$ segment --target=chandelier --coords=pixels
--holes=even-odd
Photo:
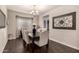
[[[33,5],[33,11],[32,9],[31,14],[35,16],[38,15],[39,15],[39,11],[37,10],[37,6],[35,5]]]

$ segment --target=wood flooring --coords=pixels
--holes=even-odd
[[[23,39],[15,39],[13,40],[8,40],[7,45],[6,45],[4,50],[3,53],[79,53],[79,51],[69,47],[56,42],[49,40],[49,45],[47,49],[46,46],[41,47],[41,48],[35,45],[34,52],[32,52],[32,44],[31,44],[28,46],[29,45],[25,46],[24,43]]]

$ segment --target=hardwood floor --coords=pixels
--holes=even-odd
[[[74,49],[61,44],[53,41],[49,40],[49,47],[47,49],[46,46],[44,46],[40,48],[35,45],[34,52],[35,53],[78,53],[79,51]],[[32,53],[32,44],[31,44],[28,46],[24,46],[23,43],[23,39],[15,39],[13,40],[9,40],[3,52],[4,53]]]

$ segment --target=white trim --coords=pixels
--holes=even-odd
[[[55,39],[49,39],[51,40],[59,43],[65,45],[74,49],[79,50],[79,48],[74,46],[69,45],[65,43],[58,41]]]

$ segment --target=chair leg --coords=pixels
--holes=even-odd
[[[47,44],[46,47],[47,49],[49,46],[49,44]]]
[[[23,39],[23,45],[26,46],[26,43]]]
[[[30,48],[30,44],[27,44],[27,50],[31,49]]]

